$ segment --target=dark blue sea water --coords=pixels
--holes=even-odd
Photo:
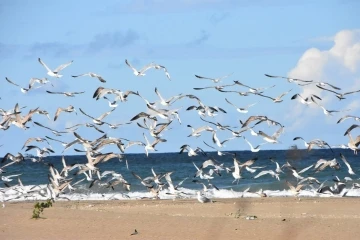
[[[341,166],[339,171],[328,167],[324,170],[317,173],[313,167],[301,175],[305,177],[311,176],[316,178],[321,182],[328,180],[325,184],[330,186],[334,185],[333,179],[336,175],[340,180],[344,180],[344,177],[350,177],[354,180],[347,182],[347,188],[351,188],[354,182],[359,182],[358,175],[350,175],[346,166],[339,156],[341,152],[346,158],[356,174],[360,173],[360,164],[359,157],[349,150],[339,149],[330,150],[326,149],[314,149],[309,152],[306,150],[288,149],[290,150],[266,150],[255,153],[248,151],[235,152],[237,160],[242,163],[248,160],[256,157],[257,161],[250,167],[254,168],[262,166],[265,168],[257,169],[255,173],[251,173],[245,170],[241,172],[242,178],[238,183],[233,183],[234,179],[231,173],[225,171],[221,171],[221,176],[214,174],[214,178],[209,181],[217,187],[221,190],[219,191],[212,189],[212,196],[217,197],[235,197],[240,195],[235,194],[249,187],[251,192],[255,192],[260,190],[278,192],[280,196],[285,195],[289,188],[286,183],[287,180],[296,186],[297,180],[292,174],[291,170],[283,168],[284,173],[280,173],[280,181],[274,178],[269,175],[265,175],[256,179],[252,178],[262,170],[275,170],[276,166],[269,158],[273,158],[281,166],[288,162],[299,171],[304,168],[315,164],[320,159],[330,160],[335,157]],[[145,154],[125,154],[122,160],[115,158],[105,163],[101,163],[96,167],[99,167],[101,172],[108,170],[112,170],[121,174],[131,185],[131,192],[126,192],[121,185],[117,185],[114,190],[97,184],[89,189],[90,182],[84,180],[75,192],[67,194],[71,195],[82,194],[88,196],[99,194],[118,194],[125,193],[132,198],[138,198],[149,191],[131,174],[131,170],[143,178],[152,176],[151,167],[157,173],[173,172],[171,176],[174,185],[188,176],[188,178],[181,187],[183,187],[183,191],[189,191],[189,196],[197,190],[202,190],[203,186],[192,181],[196,179],[206,184],[208,180],[193,177],[196,172],[193,162],[200,168],[202,162],[212,157],[229,168],[233,166],[233,155],[218,156],[216,152],[208,153],[208,156],[201,155],[190,157],[185,152],[181,154],[177,153],[151,153],[147,158]],[[51,156],[44,158],[44,162],[36,163],[28,161],[13,165],[6,168],[7,172],[1,175],[6,176],[16,174],[21,174],[20,179],[24,185],[43,185],[48,183],[49,166],[43,163],[51,163],[60,172],[62,169],[61,156]],[[86,156],[77,155],[73,156],[65,156],[67,165],[87,162]],[[73,182],[85,178],[85,174],[74,175],[77,170],[73,170],[69,175],[69,178],[73,178]],[[12,182],[8,182],[9,185],[17,184],[16,177]],[[311,190],[310,186],[305,186],[304,189]],[[316,184],[312,184],[315,188],[319,186]],[[106,183],[106,178],[101,181]],[[127,169],[126,162],[127,161],[129,170]],[[207,169],[214,168],[209,166]],[[164,178],[162,181],[166,182]]]

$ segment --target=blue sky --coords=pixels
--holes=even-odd
[[[280,138],[281,144],[266,144],[262,149],[285,149],[294,143],[292,139],[299,135],[308,140],[321,137],[332,145],[345,143],[349,140],[341,135],[351,124],[350,120],[339,126],[335,122],[346,113],[340,113],[330,117],[325,116],[319,108],[307,108],[289,99],[293,94],[315,92],[323,96],[328,109],[345,109],[352,106],[351,114],[360,114],[356,94],[340,103],[329,94],[316,92],[317,88],[300,88],[283,80],[266,78],[263,73],[297,77],[303,77],[325,81],[348,87],[345,91],[360,86],[359,74],[360,48],[358,13],[359,1],[281,1],[189,0],[169,1],[164,0],[104,1],[30,1],[8,1],[0,2],[0,76],[3,80],[0,91],[0,108],[11,109],[17,102],[21,106],[27,106],[25,112],[36,107],[49,111],[52,118],[58,106],[65,107],[71,104],[94,116],[99,116],[110,108],[104,98],[96,102],[92,97],[96,88],[100,86],[124,90],[137,90],[146,98],[152,101],[156,100],[155,86],[165,98],[181,93],[197,95],[205,104],[221,106],[229,113],[206,119],[238,126],[238,119],[244,120],[252,115],[265,115],[285,125],[285,132]],[[178,151],[180,146],[186,143],[209,150],[202,141],[211,142],[211,134],[205,133],[198,139],[186,137],[192,131],[185,125],[190,124],[196,127],[204,125],[195,111],[185,111],[194,101],[183,99],[174,104],[173,108],[182,107],[180,114],[183,124],[173,122],[170,130],[162,136],[169,141],[157,146],[158,152],[169,152]],[[284,102],[276,104],[267,99],[252,96],[243,97],[233,94],[222,94],[212,89],[196,91],[191,88],[211,86],[212,82],[195,78],[194,74],[212,77],[222,76],[233,72],[232,76],[224,80],[225,85],[237,80],[254,87],[277,86],[264,93],[274,97],[292,88],[292,93],[284,97]],[[9,130],[0,132],[0,155],[8,152],[17,153],[27,138],[48,136],[55,137],[52,133],[29,123],[30,129],[26,131],[12,126]],[[135,96],[130,96],[128,102],[122,103],[106,120],[111,123],[125,122],[141,111],[147,111],[144,101]],[[86,116],[63,113],[56,122],[50,121],[40,115],[34,115],[33,120],[59,130],[69,125],[90,121]],[[152,61],[166,66],[172,78],[169,82],[161,71],[148,71],[145,77],[136,77],[124,62],[126,58],[135,66],[140,67]],[[25,95],[16,87],[7,83],[5,76],[24,87],[32,77],[48,77],[55,85],[31,91]],[[143,141],[142,130],[134,124],[111,131],[103,125],[109,136]],[[45,70],[37,61],[38,56],[52,68],[74,59],[74,63],[63,71],[64,77],[57,79],[47,76]],[[246,150],[250,148],[241,138],[227,143],[223,150]],[[72,98],[46,94],[45,89],[55,91],[85,91],[85,94]],[[89,71],[102,75],[108,82],[103,83],[88,77],[74,79],[70,76]],[[239,106],[245,106],[251,103],[258,102],[247,114],[237,113],[234,108],[225,102],[225,97]],[[86,138],[93,139],[101,135],[92,129],[80,128],[77,132]],[[278,129],[264,125],[257,129],[271,134]],[[246,137],[255,145],[264,141],[247,133]],[[75,139],[71,133],[58,138],[66,142]],[[57,154],[61,154],[62,146],[53,142],[53,147]],[[144,152],[142,147],[131,147],[127,152]],[[228,132],[218,132],[218,138],[223,139],[230,137]],[[307,56],[315,60],[316,64],[310,63]],[[74,154],[73,149],[65,154]],[[116,149],[107,146],[108,151]]]

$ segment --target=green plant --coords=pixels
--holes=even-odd
[[[49,199],[45,202],[37,202],[34,206],[32,218],[38,219],[39,217],[40,219],[40,214],[43,213],[44,209],[47,208],[52,207],[52,203],[54,202],[53,199]]]

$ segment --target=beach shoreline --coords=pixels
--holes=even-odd
[[[54,203],[53,207],[45,209],[41,219],[31,219],[34,202],[7,202],[5,208],[0,209],[0,239],[136,239],[235,239],[239,238],[246,239],[355,239],[360,232],[360,214],[357,210],[360,206],[359,198],[311,198],[273,197],[271,198],[254,198],[214,199],[215,203],[202,204],[193,199],[180,200],[132,200],[90,201],[58,201]],[[247,216],[256,216],[256,220],[246,220]],[[139,234],[131,235],[136,228]]]

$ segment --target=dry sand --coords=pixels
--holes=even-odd
[[[304,198],[300,200],[293,198],[242,198],[240,199],[220,199],[214,203],[201,204],[194,200],[150,200],[128,201],[107,201],[55,202],[52,208],[45,209],[41,219],[37,220],[31,218],[34,203],[7,203],[5,208],[0,209],[0,239],[120,239],[189,239],[193,240],[198,239],[301,239],[360,239],[360,198]],[[257,215],[257,220],[245,220],[248,215]],[[129,236],[135,229],[139,231],[137,235]]]

